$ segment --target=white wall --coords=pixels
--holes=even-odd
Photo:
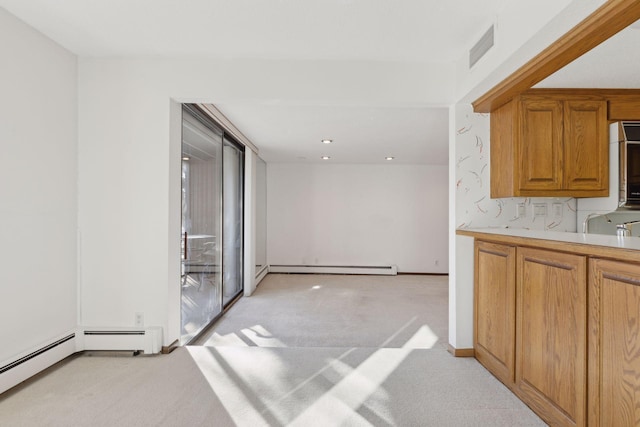
[[[267,167],[267,206],[268,264],[273,265],[397,265],[400,272],[447,273],[447,183],[447,165],[425,165],[279,164],[269,163]]]
[[[0,8],[0,56],[2,63],[0,71],[0,138],[2,149],[0,159],[0,260],[0,366],[74,331],[77,323],[77,199],[76,195],[77,161],[77,66],[76,57]]]
[[[260,274],[260,272],[267,264],[267,178],[266,171],[267,167],[265,161],[258,157],[256,160],[255,188],[256,200],[255,204],[256,216],[256,249],[255,254],[256,274]]]
[[[194,102],[215,103],[232,102],[324,104],[332,100],[347,105],[423,105],[428,98],[444,104],[453,97],[452,67],[421,64],[317,62],[239,60],[89,59],[79,59],[79,223],[82,235],[81,250],[81,325],[95,327],[134,327],[135,312],[144,312],[145,326],[161,326],[165,332],[163,340],[167,345],[177,338],[176,319],[179,314],[176,288],[179,282],[179,239],[180,173],[179,140],[175,122],[175,102]]]

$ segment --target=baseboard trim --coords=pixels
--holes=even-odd
[[[448,343],[447,349],[453,356],[458,357],[475,357],[475,351],[473,348],[469,348],[457,349],[452,346]]]
[[[283,273],[306,274],[344,274],[367,275],[397,275],[397,266],[393,265],[385,266],[346,266],[312,265],[269,265],[269,273]]]
[[[402,272],[399,271],[398,270],[397,275],[412,275],[431,276],[449,276],[449,274],[447,273],[435,273],[415,272]]]
[[[162,346],[161,349],[161,354],[169,354],[179,347],[179,340],[176,339],[174,342],[167,346]]]
[[[256,274],[255,281],[256,285],[256,289],[259,284],[269,272],[269,267],[268,265],[264,265]]]

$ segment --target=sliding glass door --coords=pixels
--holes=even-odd
[[[223,180],[224,232],[223,255],[223,265],[224,283],[223,304],[225,305],[240,293],[243,289],[243,197],[244,153],[238,145],[226,137],[224,139],[223,172],[224,176]]]
[[[181,344],[188,343],[222,313],[225,306],[243,291],[243,238],[244,156],[243,147],[233,141],[207,116],[194,105],[184,105],[183,110],[182,143],[182,214],[181,255]]]
[[[181,341],[186,342],[198,333],[222,311],[221,239],[222,235],[222,156],[223,136],[221,131],[205,125],[195,111],[184,108],[183,113],[182,171],[182,204],[181,297]]]

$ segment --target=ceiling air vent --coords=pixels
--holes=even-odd
[[[472,48],[469,52],[469,68],[473,67],[485,54],[494,44],[494,26],[492,25]]]

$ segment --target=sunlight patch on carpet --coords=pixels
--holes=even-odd
[[[404,360],[410,353],[411,349],[379,349],[325,393],[308,407],[288,425],[292,426],[329,425],[340,425],[348,421],[351,423],[357,420],[359,423],[370,424],[366,419],[355,411],[380,389],[382,384]],[[376,411],[378,416],[391,425],[395,425],[392,419],[387,419],[382,411]]]
[[[248,339],[254,343],[259,347],[287,347],[284,343],[275,337],[261,325],[256,325],[250,328],[246,328],[241,331]]]
[[[422,325],[419,329],[403,346],[403,348],[420,349],[428,349],[432,348],[437,343],[439,338],[431,329],[428,325]]]

